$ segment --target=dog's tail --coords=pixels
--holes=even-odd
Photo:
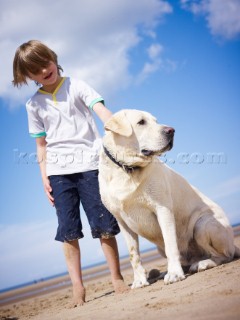
[[[234,258],[240,258],[240,248],[239,248],[236,246],[234,246],[235,248]]]

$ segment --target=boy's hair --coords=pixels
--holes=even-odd
[[[60,65],[58,65],[57,57],[56,53],[49,48],[41,42],[37,40],[31,40],[18,47],[16,51],[13,63],[13,85],[17,87],[27,83],[28,78],[30,73],[34,74],[38,74],[41,70],[41,68],[47,67],[50,61],[54,62],[58,69],[58,73],[60,76],[60,71],[64,71],[63,70]]]

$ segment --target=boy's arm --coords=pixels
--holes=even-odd
[[[97,102],[93,107],[94,112],[96,113],[103,123],[105,123],[112,115],[112,114],[101,102]]]
[[[40,138],[36,138],[37,153],[38,161],[40,167],[41,175],[45,191],[49,201],[52,206],[54,205],[54,199],[51,194],[52,189],[50,183],[50,182],[46,174],[46,142],[45,137],[38,137]]]

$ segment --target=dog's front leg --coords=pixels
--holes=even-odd
[[[118,221],[119,225],[120,228],[126,241],[130,257],[130,261],[133,269],[134,276],[134,280],[131,287],[132,289],[137,288],[143,287],[149,285],[149,283],[147,280],[147,273],[145,269],[143,268],[140,257],[139,248],[138,235],[130,229],[124,221]]]
[[[158,221],[160,225],[164,241],[165,248],[165,252],[168,262],[168,269],[167,273],[164,278],[164,283],[167,284],[173,283],[185,279],[185,277],[181,265],[180,260],[180,256],[177,243],[177,237],[176,232],[175,219],[173,214],[168,208],[164,207],[159,207],[157,213]]]

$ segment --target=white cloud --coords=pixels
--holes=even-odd
[[[38,221],[29,223],[13,225],[0,225],[0,254],[1,258],[0,275],[0,289],[27,282],[40,279],[49,276],[61,273],[67,270],[61,243],[54,240],[57,224],[57,219],[46,221]],[[90,230],[85,216],[83,213],[82,218],[84,237],[80,242],[82,257],[82,265],[85,266],[101,261],[105,259],[101,249],[99,241],[91,238]]]
[[[65,264],[59,243],[53,240],[56,227],[56,221],[48,221],[44,222],[40,222],[15,225],[0,225],[0,241],[1,245],[0,250],[1,259],[0,274],[0,288],[4,288],[30,281],[42,278],[46,276],[62,272],[66,270]]]
[[[159,70],[163,70],[167,72],[171,72],[176,70],[177,66],[176,62],[169,59],[165,59],[161,56],[163,56],[164,49],[162,45],[158,43],[152,43],[147,50],[147,53],[149,61],[147,61],[144,65],[142,69],[139,73],[136,78],[136,84],[141,84],[149,75],[158,71]]]
[[[24,0],[20,1],[10,0],[1,4],[0,18],[1,22],[0,37],[0,48],[2,65],[0,83],[0,97],[8,98],[10,103],[17,101],[21,103],[26,100],[26,96],[30,95],[34,88],[29,88],[19,91],[11,86],[12,74],[12,62],[16,48],[22,43],[31,39],[39,39],[51,47],[59,55],[59,61],[67,75],[80,77],[88,82],[104,95],[128,85],[133,80],[129,70],[129,50],[138,45],[141,39],[140,33],[154,38],[154,32],[157,25],[165,15],[172,11],[171,6],[164,0],[141,0],[137,1],[119,0],[114,1],[108,0],[102,0],[101,4],[96,0],[84,0],[80,1],[74,0],[70,3],[66,0],[52,1],[45,0],[41,1]]]
[[[240,195],[240,176],[237,176],[223,182],[217,186],[216,187],[213,194],[214,194],[214,199],[218,199],[225,198],[237,193]]]
[[[162,52],[163,50],[163,46],[162,48],[161,44],[153,44],[148,48],[148,52],[149,58],[153,60],[159,57],[159,56]]]
[[[159,44],[158,43],[154,43],[147,49],[147,53],[148,55],[149,61],[144,64],[143,68],[136,78],[136,82],[137,84],[141,84],[150,74],[156,72],[160,67],[162,63],[162,60],[161,55],[163,51],[163,47]]]
[[[240,0],[202,0],[198,1],[194,0],[181,0],[182,7],[192,12],[197,15],[201,14],[205,16],[207,23],[211,33],[215,36],[219,36],[226,39],[232,39],[240,35]]]
[[[227,216],[231,224],[236,224],[240,222],[239,218],[240,216],[240,212],[239,207],[240,203],[239,198],[240,200],[240,176],[235,176],[215,186],[209,193],[210,197],[215,201],[220,204],[223,209],[224,209]]]
[[[10,286],[27,282],[64,272],[67,270],[64,257],[62,250],[62,244],[54,240],[57,224],[57,219],[46,221],[38,221],[29,223],[13,225],[0,225],[0,254],[1,258],[0,275],[0,288],[5,288]],[[82,264],[85,266],[105,259],[100,250],[100,246],[99,241],[93,240],[90,233],[90,229],[87,223],[84,213],[82,218],[83,226],[84,238],[80,240],[82,255]],[[94,253],[89,255],[90,252]]]

